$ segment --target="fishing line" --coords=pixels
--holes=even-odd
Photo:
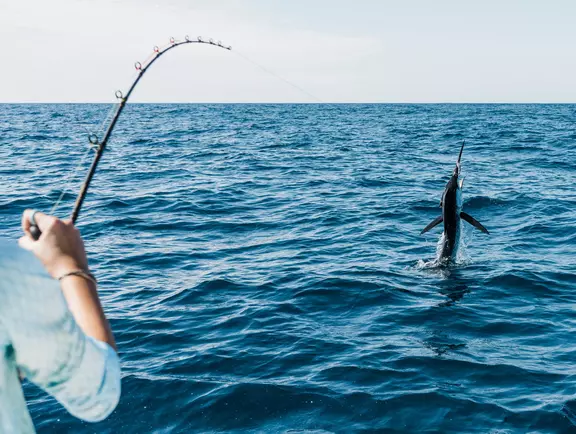
[[[235,54],[241,57],[245,60],[259,68],[265,72],[275,77],[301,92],[309,97],[314,100],[320,103],[324,103],[324,101],[292,82],[279,75],[256,62],[249,58],[245,55],[237,51],[234,51]]]
[[[93,146],[89,146],[83,154],[79,162],[75,167],[73,171],[68,174],[64,181],[64,187],[61,192],[61,193],[51,209],[49,214],[54,215],[66,194],[69,190],[72,183],[75,179],[81,167],[83,167],[90,152],[94,150]],[[113,105],[102,122],[97,130],[96,136],[103,131],[105,126],[111,118],[117,105]],[[77,114],[72,113],[78,126],[84,130],[89,140],[95,134],[85,127]]]
[[[106,117],[104,118],[99,127],[96,131],[96,136],[101,135],[103,135],[104,132],[106,127],[110,122],[114,114],[117,109],[118,103],[114,104],[113,104],[107,113]]]
[[[88,147],[88,149],[84,153],[80,161],[76,166],[72,173],[68,175],[64,182],[64,187],[60,195],[54,204],[50,212],[51,215],[54,215],[55,211],[57,210],[65,195],[68,191],[72,182],[76,177],[81,167],[83,167],[86,161],[88,156],[93,149],[92,147]]]

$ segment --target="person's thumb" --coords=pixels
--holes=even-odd
[[[18,241],[19,246],[24,249],[29,251],[33,251],[34,249],[34,245],[35,241],[31,238],[28,236],[22,236]]]

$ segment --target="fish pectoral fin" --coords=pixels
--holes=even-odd
[[[463,188],[464,178],[461,178],[458,183],[459,184],[459,188],[461,189]]]
[[[484,233],[489,234],[489,231],[479,222],[468,214],[464,212],[461,212],[460,215],[461,218],[476,228]]]
[[[420,234],[421,235],[425,233],[443,221],[443,217],[444,216],[440,215],[424,228]]]

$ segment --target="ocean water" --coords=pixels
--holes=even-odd
[[[106,311],[114,329],[123,362],[123,395],[117,410],[103,423],[89,424],[73,419],[52,399],[31,384],[24,386],[32,415],[39,433],[338,432],[568,433],[576,431],[576,105],[292,105],[128,105],[95,177],[79,221]],[[111,107],[104,105],[0,105],[0,237],[18,237],[20,213],[27,207],[49,211],[66,185],[70,187],[56,213],[67,217],[87,167],[70,177],[87,149],[86,131],[96,131]],[[482,222],[492,234],[486,236],[465,223],[459,264],[447,269],[432,266],[441,229],[419,236],[420,230],[439,214],[440,196],[453,168],[462,139],[467,141],[462,160],[464,176],[464,210]]]

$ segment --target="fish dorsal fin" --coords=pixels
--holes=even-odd
[[[464,212],[461,212],[460,215],[461,218],[478,229],[484,233],[489,234],[489,231],[479,222],[468,214]]]
[[[444,216],[440,215],[425,227],[420,234],[422,235],[443,221],[443,217]]]

